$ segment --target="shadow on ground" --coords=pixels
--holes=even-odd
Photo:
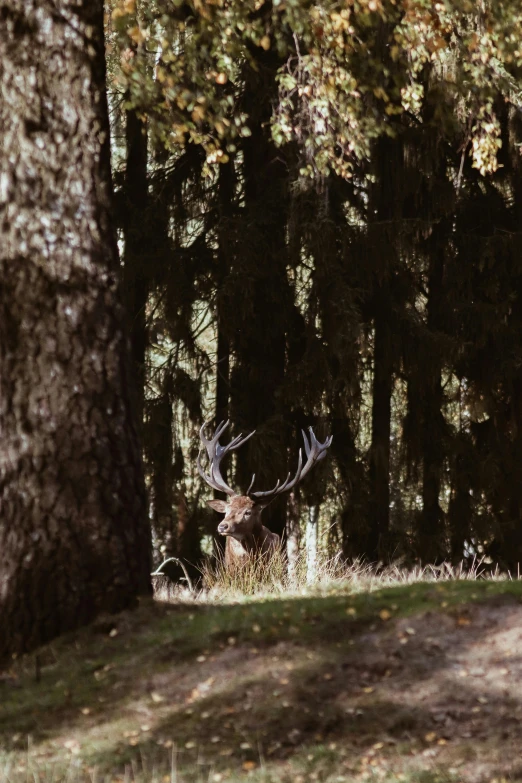
[[[15,771],[27,772],[27,736],[31,735],[31,764],[70,758],[117,774],[138,758],[161,770],[174,750],[186,779],[229,780],[232,773],[252,777],[260,767],[275,780],[336,780],[417,774],[420,769],[472,781],[520,774],[519,749],[522,745],[522,693],[514,684],[521,681],[522,585],[517,582],[465,582],[392,588],[369,594],[276,600],[230,606],[174,606],[145,602],[138,611],[103,620],[17,663],[0,681],[0,746]],[[39,662],[40,682],[34,681]]]

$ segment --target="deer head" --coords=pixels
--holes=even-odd
[[[224,518],[219,524],[217,529],[220,534],[224,536],[230,536],[238,540],[242,540],[248,537],[254,537],[262,531],[261,512],[264,506],[255,504],[251,498],[240,496],[232,496],[227,502],[222,500],[211,500],[206,504],[218,512],[226,514]]]
[[[247,441],[255,432],[251,433],[244,438],[240,434],[224,447],[218,441],[229,425],[229,421],[219,424],[211,440],[206,438],[205,433],[208,422],[204,423],[200,431],[200,439],[207,452],[209,463],[209,473],[205,472],[201,464],[201,452],[197,457],[197,467],[201,476],[209,486],[228,495],[228,501],[218,500],[208,501],[208,505],[215,510],[226,515],[218,527],[218,532],[225,536],[241,540],[250,536],[255,537],[262,532],[261,511],[278,496],[293,489],[307,474],[315,464],[323,459],[332,441],[332,435],[322,444],[318,442],[311,427],[309,429],[309,439],[303,430],[303,435],[306,461],[303,466],[302,451],[299,451],[297,472],[292,480],[290,472],[282,484],[278,479],[274,488],[267,491],[253,491],[255,473],[253,476],[245,496],[239,495],[223,480],[220,468],[221,462],[228,453],[237,449]]]

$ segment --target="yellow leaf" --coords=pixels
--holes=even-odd
[[[391,618],[392,614],[389,610],[385,609],[382,609],[379,613],[379,617],[384,621],[386,621]]]
[[[345,611],[347,615],[354,616],[356,616],[357,613],[355,608],[353,607],[348,607]]]
[[[268,35],[266,35],[261,38],[260,42],[260,46],[267,52],[270,48],[271,43],[270,39]]]
[[[256,762],[252,761],[245,761],[242,766],[243,770],[248,771],[252,770],[256,768]]]
[[[469,619],[465,617],[459,617],[457,621],[457,624],[460,626],[465,626],[470,625],[471,622],[470,619]]]
[[[127,35],[139,46],[145,39],[145,37],[139,26],[137,25],[127,30]]]
[[[428,742],[434,742],[437,738],[437,736],[435,732],[430,732],[425,735],[425,740]]]
[[[203,107],[199,105],[197,105],[192,112],[191,116],[192,116],[193,121],[197,123],[203,120],[205,116],[205,111]]]

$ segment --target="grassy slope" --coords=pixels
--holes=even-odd
[[[438,678],[447,684],[448,659],[435,655],[438,635],[443,628],[452,645],[470,649],[484,633],[484,625],[474,625],[474,613],[492,607],[516,607],[522,597],[522,582],[466,582],[398,586],[370,593],[294,598],[228,605],[172,605],[146,602],[135,612],[101,620],[90,628],[62,639],[17,663],[0,681],[0,779],[26,779],[28,769],[49,779],[51,766],[69,763],[92,776],[94,768],[121,779],[125,765],[131,765],[133,776],[171,780],[173,755],[181,781],[191,780],[344,781],[355,779],[441,779],[458,775],[469,749],[465,737],[455,744],[450,735],[455,728],[434,731],[427,703],[400,698],[408,672],[408,652],[411,647],[412,679]],[[488,737],[483,738],[484,753],[488,754]]]

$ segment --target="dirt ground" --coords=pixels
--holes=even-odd
[[[507,587],[478,585],[428,586],[383,590],[371,596],[342,596],[222,607],[174,607],[156,604],[102,623],[40,653],[41,682],[34,683],[35,656],[17,664],[0,678],[0,765],[10,764],[9,781],[37,766],[70,757],[91,774],[95,766],[117,778],[136,755],[159,767],[174,748],[181,780],[230,781],[255,780],[287,782],[373,780],[465,781],[522,780],[522,588],[514,583]],[[30,735],[30,763],[25,756]]]

